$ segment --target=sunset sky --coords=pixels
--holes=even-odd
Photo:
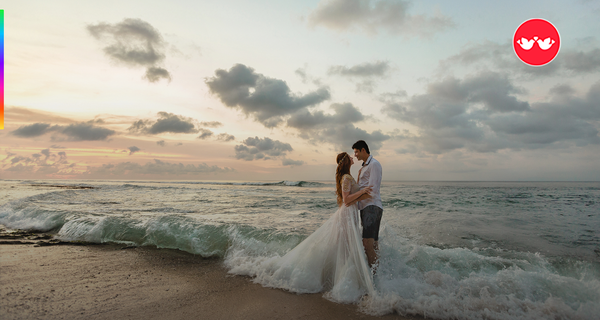
[[[334,180],[336,153],[350,151],[355,140],[365,140],[383,167],[384,180],[493,180],[566,181],[600,180],[600,1],[396,1],[392,0],[272,1],[4,1],[5,19],[5,129],[0,131],[0,179],[297,180]],[[552,22],[561,34],[561,49],[555,60],[542,67],[527,66],[514,53],[511,40],[518,25],[531,18],[541,18]]]

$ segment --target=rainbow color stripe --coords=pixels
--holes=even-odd
[[[0,76],[0,100],[1,98],[0,105],[0,130],[4,128],[4,10],[0,10],[0,71],[1,75]]]

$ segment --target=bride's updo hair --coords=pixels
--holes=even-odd
[[[341,181],[344,174],[350,174],[351,160],[351,156],[345,152],[337,154],[336,161],[338,165],[336,171],[336,187],[337,203],[340,207],[343,201]]]

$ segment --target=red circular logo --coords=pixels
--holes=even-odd
[[[558,54],[560,47],[560,36],[558,31],[551,22],[541,19],[531,19],[522,23],[517,29],[513,37],[513,47],[516,54],[524,63],[533,66],[542,66],[551,62]]]

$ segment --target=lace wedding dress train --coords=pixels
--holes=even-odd
[[[252,271],[245,273],[255,277],[254,281],[268,287],[282,288],[293,292],[306,293],[326,292],[324,296],[330,300],[343,303],[358,302],[364,294],[374,294],[374,289],[371,270],[368,265],[362,242],[360,219],[357,204],[348,206],[342,205],[326,222],[307,238],[282,257],[278,256],[266,259],[253,266]],[[360,190],[351,175],[345,175],[342,180],[343,191],[348,191],[352,194]]]

